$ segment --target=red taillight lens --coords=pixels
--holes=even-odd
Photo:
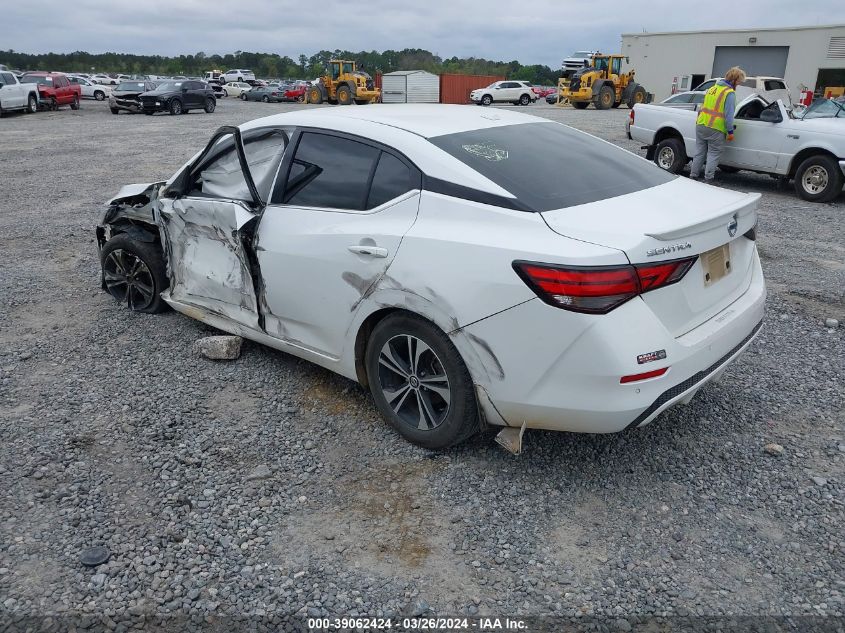
[[[635,121],[635,113],[634,109],[631,109],[629,115],[629,120],[631,125],[633,125]]]
[[[620,383],[625,384],[644,380],[661,376],[665,374],[668,370],[668,366],[663,368],[654,370],[638,374],[624,376],[620,378]]]
[[[605,314],[639,294],[675,283],[683,278],[698,257],[693,257],[680,260],[635,266],[572,267],[519,261],[513,263],[514,269],[527,285],[547,304],[573,311],[592,314]]]

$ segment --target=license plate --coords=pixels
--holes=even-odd
[[[705,287],[709,287],[731,273],[730,245],[726,244],[704,253],[700,256],[704,273],[704,279]]]

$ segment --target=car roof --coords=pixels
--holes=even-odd
[[[509,125],[532,123],[549,123],[548,119],[501,109],[482,108],[472,105],[426,104],[372,104],[365,107],[352,107],[316,108],[279,114],[245,123],[243,129],[269,125],[292,126],[313,126],[344,132],[351,121],[364,121],[401,130],[426,138],[467,131]]]

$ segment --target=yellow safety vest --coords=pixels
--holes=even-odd
[[[728,86],[717,84],[706,91],[704,100],[697,119],[697,125],[703,125],[718,130],[725,134],[727,133],[724,109],[726,97],[729,93],[734,92],[734,89]]]

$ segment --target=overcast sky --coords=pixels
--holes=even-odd
[[[78,0],[64,4],[53,0],[27,0],[5,3],[0,34],[0,48],[32,53],[85,51],[98,53],[107,51],[170,55],[201,52],[223,54],[240,50],[278,53],[296,58],[301,52],[310,55],[322,49],[369,50],[424,48],[445,58],[474,56],[503,61],[518,60],[523,64],[542,63],[556,68],[574,50],[596,48],[606,52],[619,52],[620,33],[651,31],[790,26],[845,23],[845,0],[762,0],[654,1],[610,0],[587,2],[583,0],[367,0],[358,3],[347,0],[242,0],[224,5],[202,0]]]

